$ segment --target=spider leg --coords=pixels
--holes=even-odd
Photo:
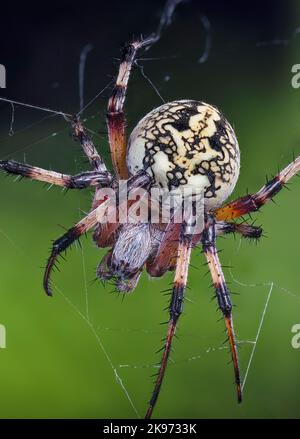
[[[240,217],[246,214],[256,211],[274,197],[285,185],[290,179],[300,171],[300,155],[296,159],[263,186],[257,193],[244,196],[233,201],[216,210],[214,213],[215,217],[218,221],[225,220],[229,220]]]
[[[79,118],[74,118],[72,125],[73,130],[75,139],[77,139],[80,143],[84,152],[88,159],[93,169],[107,175],[112,181],[112,177],[105,164],[103,160],[97,151],[95,146],[91,138],[91,137],[83,126]]]
[[[51,296],[52,294],[50,286],[50,276],[57,260],[58,256],[64,251],[81,236],[99,223],[106,213],[106,209],[111,201],[107,196],[100,204],[74,226],[58,239],[54,241],[51,252],[46,265],[44,276],[43,285],[46,293]],[[128,193],[134,193],[134,190],[142,188],[149,190],[152,183],[150,175],[142,171],[129,178],[127,187]],[[114,206],[116,209],[122,205],[120,203],[118,206]],[[123,200],[126,204],[127,199]]]
[[[216,232],[217,236],[232,233],[237,233],[241,235],[246,238],[254,239],[255,240],[259,239],[262,235],[263,231],[261,227],[257,226],[255,226],[245,223],[239,223],[223,221],[217,221],[216,224]]]
[[[124,112],[124,106],[127,88],[132,66],[135,60],[138,49],[151,45],[156,41],[154,35],[146,39],[134,41],[126,45],[123,49],[119,67],[119,71],[117,77],[115,85],[108,103],[107,116],[107,121],[109,141],[113,165],[117,176],[122,179],[128,178],[128,172],[126,164],[126,131],[125,133],[126,122]]]
[[[55,265],[57,259],[60,254],[65,250],[81,236],[93,227],[98,223],[102,214],[102,217],[105,213],[105,207],[109,204],[110,200],[108,199],[95,209],[91,211],[88,215],[81,220],[53,243],[52,250],[47,262],[44,275],[43,284],[45,291],[47,295],[52,296],[52,293],[50,285],[50,276]]]
[[[167,271],[175,268],[176,264],[177,257],[178,251],[178,245],[180,233],[181,224],[171,222],[166,226],[165,230],[161,230],[153,224],[151,229],[152,235],[152,240],[154,243],[154,248],[150,256],[147,261],[146,265],[146,269],[148,273],[151,277],[160,277],[164,275]]]
[[[226,328],[233,362],[238,402],[242,402],[242,393],[239,367],[236,342],[233,325],[232,314],[232,305],[229,291],[227,287],[221,265],[219,259],[216,247],[216,230],[214,218],[208,215],[202,237],[203,251],[206,257],[215,289],[219,307],[223,314]]]
[[[160,391],[166,368],[171,349],[173,337],[175,333],[178,320],[182,312],[185,291],[186,287],[188,271],[192,246],[192,235],[187,234],[185,231],[185,224],[182,225],[178,248],[176,268],[173,288],[170,305],[169,306],[169,319],[167,335],[163,349],[163,354],[156,380],[155,385],[145,418],[147,419],[151,418],[153,410],[158,398]]]
[[[21,163],[11,160],[0,160],[0,170],[10,174],[28,178],[72,189],[82,189],[91,186],[96,186],[100,184],[104,184],[109,185],[111,181],[110,177],[108,173],[99,171],[85,172],[75,175],[74,176],[60,173]]]

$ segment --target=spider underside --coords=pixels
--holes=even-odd
[[[153,277],[161,277],[168,271],[174,271],[174,281],[169,309],[169,323],[161,361],[153,393],[149,403],[146,418],[150,418],[158,398],[178,320],[181,315],[192,247],[201,243],[214,286],[219,308],[223,315],[233,362],[238,402],[242,400],[241,382],[236,343],[233,326],[230,293],[226,284],[216,247],[216,236],[232,233],[238,233],[247,238],[256,239],[262,235],[262,228],[242,222],[233,221],[259,209],[276,195],[290,178],[300,170],[300,157],[295,159],[257,192],[224,204],[236,184],[240,169],[238,144],[233,130],[222,114],[213,106],[200,102],[187,100],[168,103],[154,110],[141,120],[127,141],[125,127],[124,105],[129,76],[138,50],[152,44],[151,38],[132,42],[124,48],[115,85],[108,103],[107,120],[109,142],[114,170],[114,174],[109,171],[80,120],[74,117],[71,123],[75,139],[79,141],[92,169],[73,176],[51,171],[9,160],[0,160],[0,169],[6,172],[72,189],[82,189],[95,186],[95,194],[90,213],[54,242],[45,271],[43,285],[47,294],[52,295],[50,276],[58,256],[86,232],[93,229],[93,238],[97,246],[110,248],[97,267],[97,276],[104,281],[113,279],[117,290],[126,293],[134,289],[144,268]],[[101,197],[101,188],[110,188],[116,191],[118,180],[127,180],[128,192],[134,193],[142,189],[149,191],[154,185],[170,192],[186,186],[203,188],[204,196],[204,227],[200,234],[191,235],[188,221],[153,224],[149,223],[123,224],[119,222],[99,223],[99,209],[109,204],[109,200]]]

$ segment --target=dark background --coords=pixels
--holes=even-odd
[[[152,377],[159,357],[154,353],[160,347],[165,328],[158,323],[166,320],[167,299],[161,292],[172,282],[172,274],[153,282],[145,274],[135,292],[123,300],[98,283],[91,283],[102,252],[94,247],[90,239],[82,240],[82,249],[74,246],[53,278],[58,290],[52,300],[44,296],[41,285],[44,264],[52,240],[80,218],[90,207],[91,194],[87,191],[62,193],[57,187],[47,191],[43,185],[26,181],[16,184],[13,178],[0,178],[0,321],[7,330],[7,349],[0,349],[0,417],[132,417],[137,416],[116,377],[116,371],[139,413],[143,414],[152,389]],[[299,258],[299,180],[277,197],[279,207],[270,203],[258,217],[258,224],[263,223],[266,237],[256,246],[232,237],[220,241],[222,262],[234,268],[224,270],[234,295],[236,331],[241,344],[240,359],[245,374],[269,291],[273,288],[247,379],[244,404],[237,406],[235,399],[232,371],[224,341],[223,324],[219,322],[201,255],[195,250],[193,257],[188,296],[193,302],[186,304],[172,358],[155,415],[159,417],[299,417],[299,375],[300,351],[291,347],[292,325],[300,323]],[[172,25],[164,31],[160,41],[148,51],[140,54],[140,63],[165,100],[188,98],[207,101],[218,106],[234,126],[240,143],[242,163],[241,174],[234,196],[257,190],[269,175],[289,163],[293,154],[300,155],[300,90],[291,87],[291,67],[300,61],[299,6],[297,1],[205,2],[193,0],[177,7]],[[87,57],[84,94],[86,103],[114,78],[121,46],[136,35],[147,35],[156,29],[164,5],[164,1],[51,2],[1,5],[0,61],[7,69],[7,90],[0,89],[0,96],[31,104],[71,113],[79,111],[78,67],[81,50],[88,43],[94,47]],[[60,116],[52,116],[42,111],[15,106],[13,136],[9,134],[12,118],[11,104],[0,102],[0,156],[70,173],[88,169],[78,145],[72,141],[69,124]],[[136,67],[130,82],[126,110],[129,132],[141,117],[162,101]],[[109,89],[85,110],[83,118],[86,125],[94,134],[94,141],[106,160],[110,162],[105,131],[105,112]],[[205,63],[198,63],[205,46],[205,33],[201,20],[204,14],[211,23],[212,48]]]
[[[115,0],[110,2],[103,1],[78,3],[70,2],[33,3],[27,2],[1,6],[0,50],[2,63],[6,66],[8,73],[8,86],[10,97],[21,97],[26,101],[44,106],[63,108],[67,112],[74,112],[78,107],[78,86],[77,79],[79,55],[85,44],[92,44],[94,48],[89,57],[87,69],[87,96],[93,96],[106,79],[115,73],[113,62],[119,55],[119,49],[124,43],[141,34],[148,35],[156,29],[165,3],[164,0],[140,1],[127,1]],[[213,17],[213,24],[214,43],[211,57],[221,59],[230,53],[239,58],[244,51],[250,61],[255,51],[255,43],[261,41],[269,41],[277,37],[289,38],[294,27],[298,24],[293,7],[293,2],[275,1],[257,1],[245,2],[242,8],[239,1],[223,1],[206,2],[196,1],[187,1],[179,6],[175,15],[182,17],[182,23],[168,30],[164,36],[164,47],[169,46],[168,52],[164,51],[164,57],[176,56],[180,58],[180,63],[187,62],[187,69],[191,62],[190,53],[198,47],[199,58],[204,47],[204,33],[201,23],[201,16]],[[171,58],[166,61],[170,69],[178,68],[178,63]],[[161,53],[159,46],[151,51]],[[255,72],[257,66],[248,67]],[[219,71],[218,76],[222,76],[223,72]],[[259,67],[269,68],[269,65]]]

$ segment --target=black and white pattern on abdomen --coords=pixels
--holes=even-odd
[[[222,192],[236,180],[239,172],[239,147],[233,129],[223,116],[215,107],[201,102],[191,101],[176,101],[161,106],[150,113],[140,122],[134,131],[132,144],[128,143],[130,149],[138,139],[139,146],[144,148],[143,153],[142,166],[154,179],[159,186],[170,191],[184,185],[202,185],[205,198],[218,198],[218,192]],[[142,164],[138,164],[136,170],[140,169]],[[203,181],[198,178],[203,176]]]

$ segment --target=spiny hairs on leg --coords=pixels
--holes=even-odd
[[[97,151],[95,146],[92,140],[90,135],[89,135],[78,117],[74,117],[72,124],[73,131],[75,140],[76,138],[80,143],[84,152],[88,159],[93,169],[107,175],[107,180],[111,180],[113,179],[111,174],[108,170],[103,160]]]
[[[257,240],[262,236],[263,231],[261,227],[252,225],[245,222],[243,223],[239,223],[224,221],[220,221],[216,222],[216,233],[218,236],[221,235],[233,233],[237,233],[241,235],[242,237]]]
[[[273,198],[285,185],[288,181],[300,171],[300,155],[296,159],[263,186],[257,193],[244,196],[231,202],[216,210],[214,214],[217,221],[225,220],[225,221],[240,217],[246,214],[256,211]]]
[[[229,291],[226,284],[216,248],[216,241],[215,222],[213,216],[207,216],[202,238],[203,251],[206,257],[208,265],[212,278],[215,289],[219,307],[223,314],[231,352],[232,359],[234,367],[234,371],[238,402],[242,402],[242,392],[239,366],[237,350],[232,317],[232,305]]]
[[[110,180],[106,172],[94,171],[89,171],[74,175],[69,175],[56,172],[14,161],[15,160],[0,160],[0,169],[10,175],[16,175],[27,178],[67,188],[68,189],[83,189],[92,186],[97,186],[100,184],[108,184]]]
[[[116,174],[119,178],[124,179],[128,178],[128,172],[126,164],[126,146],[127,142],[125,129],[126,125],[124,110],[124,106],[128,84],[132,67],[139,49],[149,47],[157,41],[154,34],[145,39],[136,40],[124,46],[121,57],[117,79],[108,103],[107,114],[107,122],[109,142],[111,152],[112,160]]]
[[[106,214],[106,209],[111,201],[110,198],[106,199],[73,227],[68,230],[65,234],[54,242],[52,248],[51,253],[46,265],[44,276],[43,285],[47,295],[51,296],[52,294],[50,286],[50,276],[57,260],[58,256],[64,251],[81,236],[92,228],[101,221],[101,218]],[[152,183],[151,176],[145,172],[141,171],[129,179],[127,187],[128,193],[133,194],[135,189],[145,188],[148,191]]]
[[[46,265],[43,282],[44,290],[48,296],[52,296],[52,293],[50,285],[50,276],[59,255],[64,251],[81,236],[97,224],[98,220],[99,222],[101,211],[104,215],[105,211],[105,206],[109,205],[109,199],[103,202],[102,205],[93,210],[84,218],[80,221],[73,227],[68,230],[65,234],[56,240],[53,244],[51,253]]]
[[[171,19],[176,8],[183,0],[167,0],[156,32],[152,33],[149,37],[137,39],[125,45],[122,51],[119,69],[113,91],[108,103],[107,114],[107,122],[109,142],[114,169],[116,174],[120,179],[124,179],[128,178],[128,172],[126,164],[126,147],[127,143],[126,136],[126,122],[124,112],[124,106],[130,74],[136,58],[137,52],[141,49],[148,49],[160,39],[163,29],[171,23]]]
[[[178,253],[173,290],[169,310],[170,317],[169,320],[167,336],[163,350],[163,354],[155,384],[154,390],[151,397],[145,418],[147,419],[151,418],[153,411],[159,395],[164,376],[170,353],[173,339],[176,329],[178,320],[182,312],[184,296],[187,281],[188,271],[192,246],[192,235],[187,235],[183,232],[186,225],[182,224],[182,228],[179,245],[178,246]]]

